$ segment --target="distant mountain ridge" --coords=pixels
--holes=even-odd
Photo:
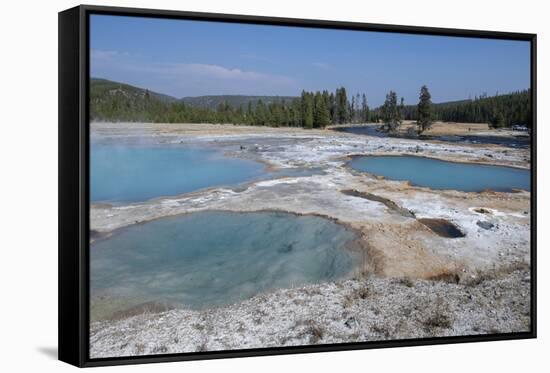
[[[121,95],[130,98],[138,99],[145,98],[147,92],[150,96],[164,102],[174,102],[178,100],[177,98],[164,94],[137,87],[127,84],[100,78],[90,78],[90,88],[91,98],[99,98],[102,96],[112,96]]]
[[[220,104],[226,104],[233,108],[239,108],[241,105],[243,109],[247,108],[249,101],[254,105],[260,100],[265,104],[269,104],[275,102],[289,102],[298,97],[290,96],[259,96],[237,95],[209,95],[207,96],[184,97],[178,100],[190,106],[196,107],[213,109],[217,109]]]
[[[180,102],[193,107],[211,109],[215,110],[222,104],[226,104],[233,108],[238,109],[241,105],[244,111],[250,102],[254,105],[260,100],[267,105],[274,102],[289,102],[298,97],[290,96],[269,96],[265,95],[261,96],[249,95],[215,95],[193,96],[178,98],[168,95],[152,91],[127,84],[100,78],[90,78],[90,88],[92,98],[101,99],[101,96],[111,96],[122,95],[129,99],[138,100],[144,99],[147,92],[153,98],[169,103]]]

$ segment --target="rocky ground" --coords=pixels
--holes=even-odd
[[[270,170],[315,169],[311,175],[258,180],[236,188],[215,188],[128,205],[91,204],[91,227],[95,236],[108,235],[120,227],[165,216],[209,209],[240,211],[278,210],[327,216],[360,231],[360,241],[355,249],[363,252],[368,259],[358,268],[355,279],[263,294],[238,305],[201,312],[181,310],[147,312],[133,316],[92,323],[91,357],[306,344],[518,331],[529,330],[530,193],[525,191],[467,193],[455,191],[436,191],[353,171],[346,165],[352,155],[412,154],[452,161],[504,165],[523,168],[530,168],[529,150],[490,146],[465,145],[389,138],[375,138],[324,130],[256,128],[234,126],[123,124],[93,124],[92,135],[93,140],[117,137],[128,139],[146,137],[158,142],[197,143],[218,148],[228,155],[262,161]],[[465,237],[451,239],[440,236],[427,226],[425,218],[453,224]]]
[[[236,305],[202,311],[175,309],[158,313],[145,310],[136,315],[116,320],[97,322],[91,325],[91,357],[105,357],[238,349],[417,338],[440,336],[468,335],[530,331],[530,283],[529,270],[523,265],[513,265],[492,273],[473,278],[459,284],[442,281],[413,280],[408,278],[380,278],[376,276],[322,284],[293,289],[283,289],[272,293],[260,295]]]

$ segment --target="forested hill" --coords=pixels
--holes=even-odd
[[[345,87],[338,88],[335,92],[323,91],[310,92],[302,91],[300,97],[266,96],[240,96],[236,95],[216,96],[207,96],[179,99],[125,84],[99,79],[91,79],[90,113],[92,121],[112,121],[180,123],[227,123],[263,126],[287,126],[311,128],[321,128],[334,123],[367,122],[369,113],[365,94],[362,95],[362,102],[359,94],[348,100]]]
[[[96,78],[90,78],[90,108],[92,120],[133,121],[153,121],[151,122],[184,120],[191,121],[220,121],[213,114],[223,106],[236,110],[240,108],[246,109],[249,103],[255,106],[260,101],[267,105],[274,103],[288,103],[297,98],[286,96],[256,96],[234,95],[216,95],[178,98],[122,83]],[[171,113],[172,109],[179,112],[186,110],[188,115],[184,118],[176,117]]]
[[[210,95],[212,96],[207,96],[185,97],[180,99],[181,102],[194,107],[205,108],[216,110],[223,104],[228,104],[231,108],[238,109],[239,107],[246,108],[250,101],[254,106],[260,99],[263,103],[268,105],[275,102],[281,103],[284,102],[290,102],[298,97],[286,96],[257,96],[235,95]]]
[[[99,78],[90,78],[90,88],[91,98],[101,99],[100,98],[106,99],[109,97],[115,97],[118,95],[124,96],[130,99],[138,100],[144,97],[147,92],[152,97],[161,101],[168,102],[172,102],[177,101],[177,98],[167,95],[151,91],[126,84]]]
[[[530,128],[532,123],[531,112],[531,91],[529,89],[521,91],[489,97],[485,95],[473,99],[442,103],[432,104],[432,117],[436,120],[469,123],[489,123],[495,127],[510,126],[518,124],[526,125]],[[416,120],[417,110],[417,105],[405,105],[404,110],[404,119],[411,120]]]

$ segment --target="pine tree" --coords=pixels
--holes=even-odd
[[[329,107],[330,115],[331,119],[331,123],[335,124],[336,122],[337,124],[336,111],[336,101],[334,93],[331,92],[329,96],[329,102],[330,100]]]
[[[335,99],[335,104],[336,106],[335,110],[336,122],[340,124],[345,123],[349,121],[349,110],[346,89],[342,87],[336,90]]]
[[[356,95],[355,103],[356,105],[356,115],[354,119],[355,122],[361,121],[362,113],[362,106],[360,109],[360,96],[358,92]]]
[[[397,119],[399,123],[400,125],[402,121],[403,120],[405,111],[404,98],[402,97],[401,96],[400,103],[398,111],[398,117]]]
[[[504,127],[505,123],[505,120],[503,115],[501,111],[498,111],[495,109],[493,116],[490,118],[489,123],[492,128],[497,128]]]
[[[255,125],[259,125],[262,126],[266,124],[266,109],[264,104],[262,100],[261,99],[257,102],[256,106],[255,117]]]
[[[296,127],[300,127],[302,125],[301,106],[300,99],[294,99],[292,103],[290,111],[291,113],[291,125]]]
[[[282,123],[282,111],[280,105],[276,102],[272,102],[270,105],[270,111],[269,109],[270,117],[268,123],[276,127],[279,127]]]
[[[316,92],[315,96],[314,107],[315,107],[314,114],[314,127],[323,128],[330,123],[330,114],[326,105],[325,100],[320,92]]]
[[[314,105],[313,98],[311,93],[305,93],[304,98],[304,127],[309,129],[313,128],[314,118]]]
[[[362,96],[362,107],[361,112],[362,116],[361,120],[364,122],[368,122],[370,118],[369,108],[367,102],[366,96],[364,93]]]
[[[397,130],[401,123],[401,115],[400,113],[401,109],[397,103],[397,95],[395,91],[390,91],[386,96],[386,98],[381,110],[382,119],[386,126],[387,131],[391,131],[392,132]],[[403,99],[401,103],[403,105]]]
[[[233,124],[240,124],[244,122],[244,113],[243,106],[241,103],[233,116],[232,121]]]
[[[254,113],[252,107],[252,103],[250,100],[248,103],[246,117],[246,124],[249,125],[254,125],[255,120],[254,119]]]
[[[417,119],[418,133],[420,134],[430,128],[432,124],[431,101],[431,96],[427,87],[424,84],[421,88],[419,98],[419,102],[417,106]]]
[[[353,122],[355,118],[355,108],[356,110],[355,103],[355,96],[351,96],[350,116],[351,122]]]
[[[331,106],[330,95],[328,91],[326,90],[324,90],[322,94],[323,99],[325,102],[325,107],[327,111],[328,115],[328,123],[326,124],[330,124],[332,123],[331,110]]]

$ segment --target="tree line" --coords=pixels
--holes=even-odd
[[[312,128],[323,128],[328,125],[335,124],[366,122],[370,121],[370,112],[365,93],[352,96],[349,100],[345,87],[340,87],[335,92],[323,91],[302,91],[301,95],[295,99],[275,101],[267,103],[260,99],[255,102],[249,101],[246,107],[242,105],[235,107],[225,102],[220,103],[217,108],[213,109],[188,105],[181,101],[170,101],[162,100],[150,94],[148,90],[139,91],[131,91],[120,89],[105,91],[92,91],[90,101],[90,115],[92,120],[117,121],[133,121],[175,123],[224,123],[243,124],[257,126],[282,126]]]
[[[532,125],[531,112],[530,89],[491,97],[483,95],[474,99],[433,105],[429,89],[425,86],[420,88],[418,105],[405,105],[403,97],[399,98],[395,91],[388,92],[383,105],[373,110],[369,108],[366,94],[349,95],[344,87],[337,88],[335,92],[323,91],[304,91],[296,98],[265,103],[260,99],[254,102],[249,101],[246,107],[242,105],[235,107],[223,102],[215,109],[188,105],[181,101],[169,101],[152,94],[147,90],[129,89],[121,86],[117,89],[103,90],[91,90],[90,101],[90,115],[92,120],[179,123],[228,123],[258,126],[321,128],[333,124],[381,122],[386,131],[396,131],[404,120],[413,120],[417,122],[418,134],[427,130],[435,120],[458,122],[487,123],[494,127],[510,126],[516,124]]]
[[[490,97],[485,94],[475,97],[474,99],[430,105],[430,117],[434,120],[449,122],[476,123],[488,123],[492,128],[509,127],[516,125],[524,125],[528,127],[532,127],[531,100],[531,90],[527,89],[506,94],[491,96]],[[408,105],[403,108],[402,116],[406,120],[418,120],[418,110],[417,106]]]

